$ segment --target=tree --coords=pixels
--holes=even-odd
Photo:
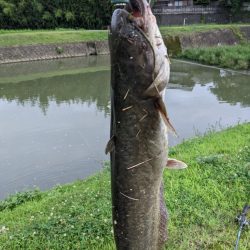
[[[240,11],[242,4],[242,0],[231,0],[231,9],[232,13],[236,13]]]
[[[52,1],[44,0],[0,0],[0,28],[27,28],[34,29],[45,28],[68,27],[77,28],[98,29],[106,27],[110,21],[112,9],[112,5],[110,0],[50,0]]]

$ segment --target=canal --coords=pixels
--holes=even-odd
[[[110,103],[109,98],[109,85],[110,79],[109,56],[99,56],[97,57],[65,59],[50,61],[42,61],[16,64],[0,65],[0,72],[0,199],[16,192],[38,187],[42,189],[47,189],[58,184],[62,184],[85,178],[101,170],[104,162],[109,159],[104,153],[104,149],[109,137]],[[202,134],[211,129],[219,130],[238,123],[250,121],[250,74],[213,68],[174,60],[171,65],[171,77],[165,100],[168,108],[169,116],[178,133],[178,137],[170,136],[170,145],[174,146],[186,139]]]

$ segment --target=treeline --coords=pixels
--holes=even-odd
[[[105,28],[109,23],[112,10],[111,1],[109,0],[0,0],[0,29],[50,29],[63,27],[66,28],[75,28],[98,29]]]
[[[244,2],[249,4],[250,0],[193,0],[194,5],[201,5],[218,4],[219,6],[223,6],[227,8],[233,14],[235,14],[241,11],[241,8]]]

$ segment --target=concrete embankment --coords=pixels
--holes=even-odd
[[[0,64],[39,60],[54,59],[71,57],[75,57],[95,55],[102,55],[109,54],[109,50],[108,41],[95,41],[91,42],[84,42],[68,43],[58,44],[36,45],[17,46],[5,47],[0,47]],[[164,40],[168,48],[169,54],[173,56],[188,48],[211,47],[225,45],[232,45],[250,41],[250,26],[243,26],[238,29],[229,28],[225,29],[216,29],[204,32],[184,33],[177,35],[171,36],[171,34],[164,37]]]
[[[5,47],[0,47],[0,64],[6,63],[10,63],[30,61],[39,60],[54,59],[71,57],[75,57],[95,55],[104,55],[109,53],[108,41],[97,41],[93,42],[82,42],[72,43],[58,44],[36,45],[19,46]]]
[[[164,39],[168,49],[170,55],[175,55],[185,50],[190,48],[213,47],[227,45],[234,45],[238,44],[242,42],[250,42],[250,26],[243,26],[238,29],[240,30],[228,29],[218,29],[205,32],[197,32],[189,34],[183,34],[175,36],[168,35]]]

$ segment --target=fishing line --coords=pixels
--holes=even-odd
[[[193,65],[196,65],[205,67],[215,69],[223,70],[228,72],[235,73],[248,76],[250,75],[250,72],[247,71],[245,72],[229,69],[219,67],[210,65],[203,64],[196,62],[194,62],[186,60],[177,59],[173,59],[173,61],[177,61]]]
[[[236,221],[239,223],[240,227],[238,231],[236,243],[234,250],[238,250],[239,244],[241,233],[244,228],[245,227],[250,225],[250,221],[247,220],[247,215],[248,211],[250,208],[250,206],[249,205],[245,205],[241,214],[236,217]]]

